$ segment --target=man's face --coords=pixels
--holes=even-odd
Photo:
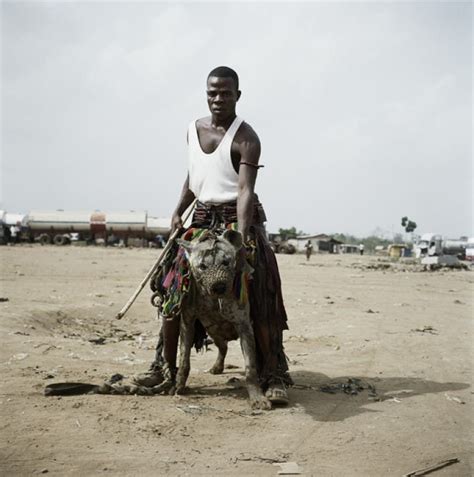
[[[233,79],[224,77],[209,77],[207,83],[207,99],[209,108],[212,115],[218,118],[223,119],[231,115],[235,114],[235,107],[241,93],[237,90]]]

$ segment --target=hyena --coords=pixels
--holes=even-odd
[[[271,403],[264,395],[258,383],[255,341],[252,325],[250,319],[248,302],[243,304],[237,297],[233,289],[234,278],[238,272],[238,256],[243,245],[241,233],[227,229],[221,236],[206,232],[199,240],[191,241],[178,240],[178,242],[185,250],[190,266],[192,278],[195,282],[196,292],[192,302],[183,302],[180,326],[180,351],[179,366],[176,382],[176,393],[183,393],[190,370],[190,353],[193,342],[195,320],[199,319],[218,348],[218,357],[210,372],[217,375],[223,372],[228,341],[239,338],[244,359],[246,381],[251,407],[255,409],[271,409]],[[249,266],[244,260],[245,266]]]

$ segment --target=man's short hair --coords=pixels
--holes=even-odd
[[[224,66],[221,66],[214,68],[209,74],[207,78],[208,80],[210,77],[227,78],[231,78],[234,82],[237,92],[239,89],[239,79],[237,73],[232,69],[228,67]]]

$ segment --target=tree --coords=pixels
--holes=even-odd
[[[414,231],[417,227],[417,223],[411,220],[406,216],[403,216],[401,220],[401,226],[404,227],[406,233],[414,232]]]
[[[293,238],[295,238],[300,235],[304,235],[304,232],[300,231],[297,231],[296,227],[292,227],[287,229],[281,228],[279,230],[279,234],[282,238],[283,240],[287,240]]]
[[[404,243],[404,238],[402,234],[400,233],[395,233],[393,237],[393,242],[396,244],[400,244]]]

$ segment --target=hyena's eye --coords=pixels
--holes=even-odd
[[[230,264],[230,260],[228,259],[223,259],[222,264],[222,265],[227,266]]]
[[[207,269],[207,265],[203,263],[200,263],[198,267],[201,270],[205,270]]]

